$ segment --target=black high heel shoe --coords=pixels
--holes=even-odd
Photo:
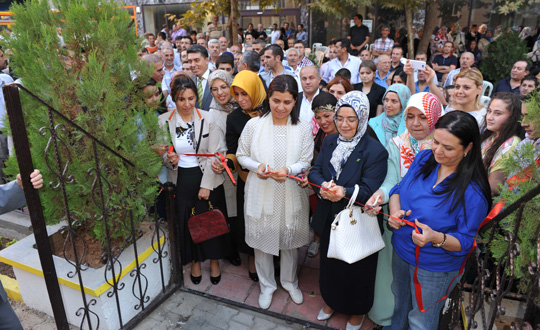
[[[228,259],[231,264],[235,266],[240,266],[242,262],[240,257],[237,253],[236,255],[229,257]]]
[[[258,276],[256,272],[255,273],[251,273],[248,269],[248,273],[251,280],[255,282],[259,282],[259,280]]]
[[[216,277],[214,277],[210,276],[210,280],[213,285],[216,285],[220,282],[221,278],[221,274]]]
[[[190,278],[193,284],[198,285],[200,283],[202,279],[202,275],[196,277],[191,274],[190,273]]]

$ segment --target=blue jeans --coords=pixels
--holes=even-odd
[[[392,262],[393,278],[391,287],[395,298],[395,303],[391,326],[383,328],[385,329],[400,330],[406,329],[421,330],[438,330],[439,316],[442,307],[444,306],[445,300],[439,302],[426,312],[422,313],[417,305],[414,284],[414,275],[415,265],[411,265],[405,261],[394,251]],[[422,288],[422,299],[424,308],[429,308],[438,300],[445,295],[449,285],[452,280],[460,271],[444,272],[435,272],[424,270],[419,267],[418,274],[418,278]],[[461,278],[458,278],[452,283],[449,293]]]

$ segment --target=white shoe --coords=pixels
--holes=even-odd
[[[346,330],[359,330],[362,326],[365,319],[365,315],[364,315],[360,324],[358,325],[352,325],[348,322],[347,321]]]
[[[327,313],[324,312],[324,306],[320,311],[317,317],[317,320],[322,321],[327,320],[333,315],[334,311],[331,311],[333,312],[327,314]]]
[[[307,255],[312,258],[316,256],[319,253],[320,243],[321,242],[313,241],[309,246],[308,248]]]
[[[273,295],[271,294],[266,294],[260,293],[258,302],[260,307],[260,308],[265,309],[265,310],[269,308],[271,304]]]
[[[301,290],[297,288],[292,291],[289,291],[289,294],[292,300],[295,304],[299,305],[303,303],[303,295]]]

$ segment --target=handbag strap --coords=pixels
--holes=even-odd
[[[347,205],[347,209],[350,209],[352,207],[356,200],[359,190],[359,186],[356,184],[355,183],[354,190],[354,191],[352,196]]]

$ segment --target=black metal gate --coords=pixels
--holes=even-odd
[[[64,251],[64,258],[73,266],[66,276],[77,281],[83,304],[77,308],[75,317],[80,321],[80,328],[99,329],[104,323],[93,308],[97,303],[96,299],[85,292],[84,273],[89,267],[82,262],[87,250],[85,241],[78,231],[78,221],[66,192],[66,186],[73,182],[74,178],[70,174],[70,159],[61,160],[59,153],[59,147],[70,148],[62,140],[60,133],[68,125],[80,134],[84,134],[93,150],[93,163],[87,178],[75,178],[79,180],[91,180],[94,203],[99,207],[106,234],[106,243],[102,257],[106,262],[103,275],[109,286],[106,298],[113,299],[118,323],[122,329],[130,329],[147,316],[181,286],[182,280],[178,243],[175,234],[175,221],[170,221],[166,226],[164,218],[159,218],[154,208],[150,229],[153,255],[140,263],[139,258],[142,250],[137,241],[139,235],[131,210],[125,210],[128,221],[125,225],[130,234],[130,238],[120,244],[111,239],[107,218],[110,214],[107,208],[107,201],[111,196],[105,192],[107,164],[102,163],[101,153],[110,153],[119,158],[125,167],[135,171],[144,172],[144,170],[136,169],[132,162],[118,153],[73,122],[21,85],[10,84],[3,87],[4,96],[21,176],[27,178],[34,169],[27,132],[23,115],[19,91],[24,92],[47,108],[49,122],[44,124],[40,134],[48,140],[44,155],[49,154],[55,161],[47,166],[56,177],[53,189],[58,189],[61,193],[66,216]],[[34,190],[28,180],[23,180],[23,185],[44,277],[56,324],[58,329],[69,329],[68,319],[64,305],[47,232],[41,202],[38,191]],[[159,278],[161,290],[152,300],[148,294],[149,280],[146,273],[149,262],[159,266]],[[167,217],[172,220],[175,216],[174,185],[167,184],[162,186],[167,206]],[[135,265],[126,270],[119,259],[128,249],[134,256]],[[135,302],[128,306],[120,297],[124,292],[130,290]],[[136,310],[136,315],[129,319],[121,312],[127,308]],[[68,260],[65,249],[72,249],[73,260]],[[132,285],[128,286],[121,278],[123,272],[126,279],[131,279]],[[167,242],[168,249],[163,242]]]

